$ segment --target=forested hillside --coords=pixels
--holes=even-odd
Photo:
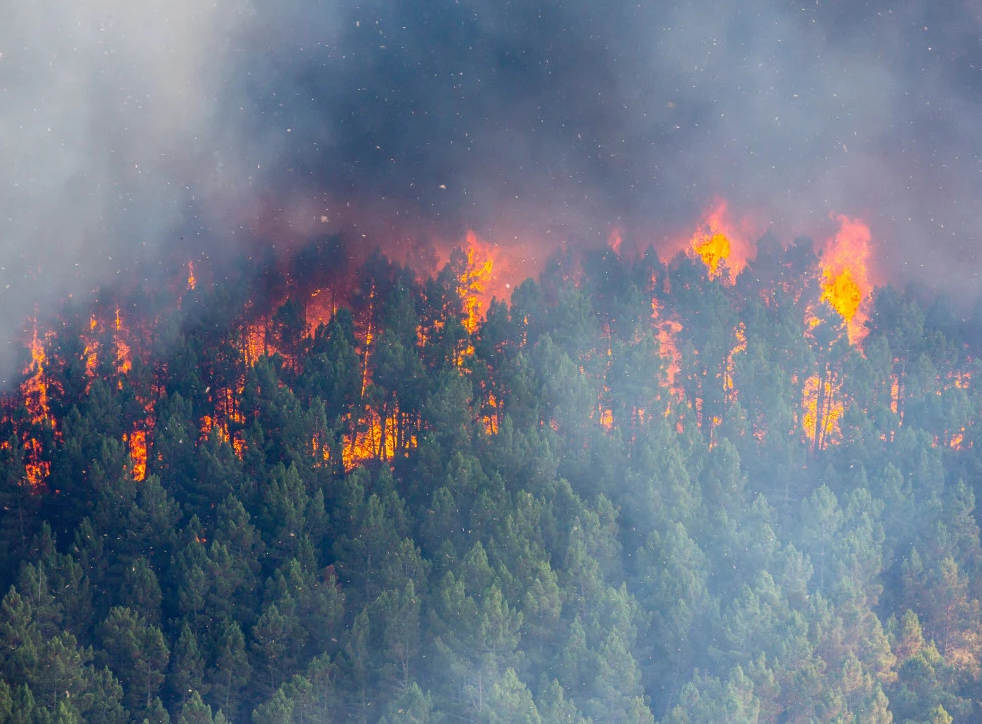
[[[155,297],[105,293],[93,309],[70,307],[55,325],[34,324],[19,386],[5,393],[0,433],[0,723],[283,722],[594,724],[793,722],[945,723],[982,717],[982,556],[974,501],[982,481],[982,333],[942,300],[924,302],[886,286],[874,291],[851,343],[845,318],[824,300],[820,264],[807,239],[784,246],[766,238],[735,282],[695,256],[620,258],[613,249],[555,254],[538,280],[522,282],[507,303],[476,304],[474,259],[459,251],[429,279],[376,254],[333,290],[325,324],[315,322],[329,291],[310,288],[321,253],[313,248],[292,274],[258,261],[212,283],[190,278]]]

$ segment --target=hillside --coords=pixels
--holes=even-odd
[[[33,323],[20,386],[4,397],[0,432],[0,722],[413,722],[697,724],[723,722],[951,722],[980,716],[982,561],[975,498],[982,483],[982,334],[940,300],[925,306],[914,295],[879,287],[843,311],[808,240],[784,246],[766,239],[732,282],[724,260],[681,254],[665,266],[653,252],[623,259],[611,248],[553,255],[540,277],[515,287],[508,302],[476,302],[483,278],[475,257],[459,250],[431,277],[375,254],[329,295],[300,276],[255,263],[213,283],[190,277],[156,299],[105,292],[91,309],[67,308],[56,324]],[[311,249],[302,268],[313,274],[320,250]]]

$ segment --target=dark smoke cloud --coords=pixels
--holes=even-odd
[[[978,2],[808,2],[695,0],[652,3],[459,0],[245,2],[18,0],[0,6],[0,298],[3,334],[9,337],[32,311],[139,269],[161,252],[217,255],[238,239],[275,237],[286,226],[310,234],[320,221],[367,230],[419,225],[455,235],[472,226],[503,242],[514,234],[597,237],[617,223],[644,241],[692,221],[717,193],[741,208],[762,210],[787,234],[830,228],[831,211],[868,218],[887,279],[943,284],[962,294],[975,289],[979,267],[980,125],[982,106],[982,8]]]
[[[283,157],[296,182],[336,198],[379,202],[383,212],[440,221],[458,235],[465,226],[494,230],[604,232],[615,222],[653,240],[677,223],[689,224],[717,193],[741,208],[763,210],[784,234],[831,232],[833,212],[860,216],[871,222],[884,278],[953,285],[960,294],[977,286],[978,202],[982,188],[978,133],[982,107],[982,11],[979,3],[783,2],[772,0],[731,3],[707,0],[648,3],[439,1],[411,0],[331,6],[331,41],[308,47],[302,56],[276,53],[265,81],[264,118],[294,127]],[[316,5],[298,16],[319,26]]]

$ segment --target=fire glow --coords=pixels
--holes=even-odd
[[[871,285],[868,276],[871,234],[869,227],[864,222],[840,214],[834,217],[840,226],[838,232],[826,242],[822,260],[822,300],[827,302],[846,320],[849,339],[852,344],[859,344],[865,336],[865,323],[868,319],[867,304],[870,297]]]
[[[748,216],[736,219],[730,211],[728,202],[722,199],[717,199],[713,206],[706,213],[689,241],[689,247],[694,254],[700,258],[707,267],[710,278],[720,278],[724,265],[728,273],[726,281],[732,284],[753,255],[753,244],[760,234],[760,230],[754,220]]]
[[[263,308],[250,300],[234,338],[239,351],[240,379],[205,391],[213,408],[198,420],[201,442],[215,435],[242,458],[245,450],[243,431],[248,423],[240,408],[248,371],[264,357],[278,355],[285,367],[296,373],[303,364],[302,351],[320,324],[330,321],[340,306],[350,303],[350,288],[330,280],[331,269],[324,269],[325,278],[300,289],[289,280],[283,299],[267,300]],[[368,401],[377,393],[371,381],[380,331],[375,328],[381,302],[371,281],[355,314],[355,346],[359,363],[361,403],[347,413],[337,447],[314,435],[310,453],[323,464],[339,453],[338,465],[348,471],[368,460],[391,461],[417,446],[416,428],[407,427],[397,399],[380,406]],[[457,315],[466,334],[450,359],[465,375],[471,374],[468,361],[493,297],[507,300],[514,286],[528,275],[527,259],[518,262],[515,248],[502,248],[469,230],[454,254],[435,254],[434,264],[443,255],[460,305]],[[821,298],[846,322],[850,342],[860,351],[872,290],[869,272],[871,232],[863,221],[837,214],[838,232],[826,241],[815,270],[821,289]],[[722,199],[709,210],[687,242],[687,254],[704,262],[706,278],[733,291],[735,279],[756,253],[751,241],[756,226],[750,216],[736,217]],[[133,369],[135,350],[145,350],[129,327],[140,327],[123,313],[129,306],[116,304],[91,315],[82,336],[86,374],[90,381],[107,370],[120,390]],[[722,420],[716,413],[702,415],[702,399],[687,400],[682,376],[684,361],[677,341],[685,333],[675,311],[665,308],[653,292],[649,325],[664,363],[658,384],[666,390],[664,415],[671,418],[679,403],[691,410],[711,441]],[[798,428],[816,453],[840,441],[839,423],[845,406],[840,379],[815,376],[803,384]],[[35,325],[28,345],[32,355],[19,392],[33,425],[58,429],[50,410],[46,335]],[[140,481],[148,474],[148,458],[153,455],[154,399],[146,394],[137,400],[147,412],[122,437],[130,452],[133,478]],[[716,380],[728,405],[736,402],[739,392],[735,378],[736,358],[747,350],[747,332],[742,323],[733,330],[732,347]],[[18,434],[24,446],[27,482],[34,487],[42,487],[50,469],[41,441],[21,430]],[[480,398],[474,401],[477,419],[487,435],[498,434],[503,401],[495,390],[481,387]],[[285,340],[277,331],[279,309],[299,296],[303,304],[301,342]],[[447,321],[440,319],[416,329],[416,343],[421,352]],[[598,420],[601,428],[612,432],[619,423],[610,407],[600,399]],[[197,275],[192,261],[180,273],[188,291],[207,287]],[[622,231],[614,228],[606,244],[620,260],[623,249]],[[631,424],[644,424],[654,411],[634,410]],[[947,444],[956,448],[963,445],[964,431],[955,431]],[[420,290],[424,289],[431,271],[416,274]],[[657,289],[659,280],[651,278],[651,290]]]

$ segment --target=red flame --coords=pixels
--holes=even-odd
[[[617,227],[613,227],[609,235],[607,242],[609,247],[613,250],[616,255],[620,255],[620,250],[623,240],[621,230]]]

